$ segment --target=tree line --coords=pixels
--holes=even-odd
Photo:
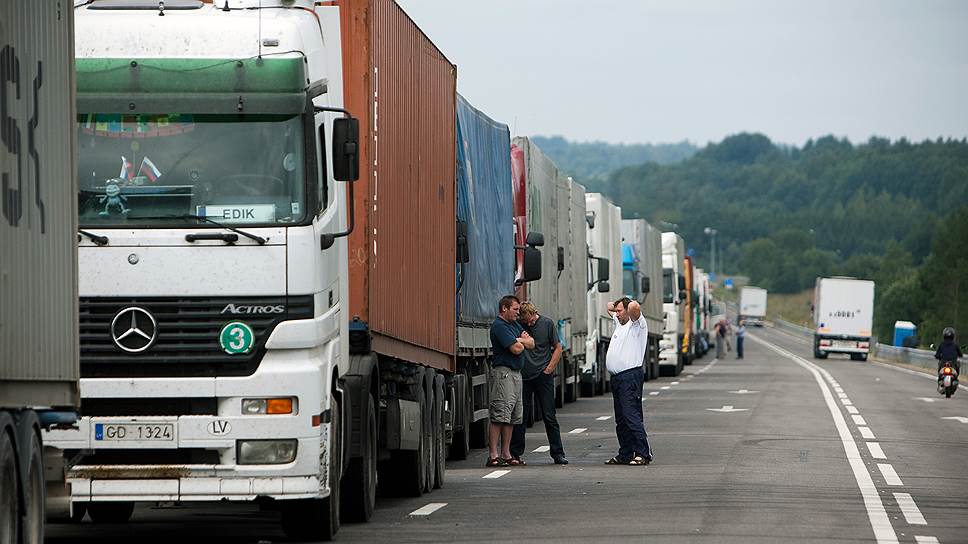
[[[781,294],[811,289],[817,276],[843,275],[875,280],[875,332],[882,341],[891,342],[895,320],[908,320],[918,324],[923,343],[937,342],[943,326],[955,326],[961,338],[968,339],[968,141],[948,139],[918,142],[873,138],[860,145],[828,135],[799,147],[778,145],[762,134],[741,133],[709,145],[676,163],[660,164],[654,161],[618,168],[605,175],[583,177],[562,164],[582,164],[583,149],[562,144],[546,150],[558,164],[592,191],[602,192],[623,208],[623,218],[643,217],[664,230],[675,230],[684,236],[700,266],[710,270],[710,238],[703,232],[707,226],[717,230],[716,241],[726,273],[748,275],[752,283]]]

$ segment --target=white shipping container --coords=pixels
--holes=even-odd
[[[768,294],[767,290],[757,287],[747,286],[742,288],[740,295],[740,305],[739,314],[751,323],[759,323],[766,315]]]
[[[76,151],[73,46],[73,15],[70,3],[32,0],[0,0],[0,48],[4,69],[0,98],[5,108],[5,137],[0,144],[0,175],[3,179],[2,208],[0,212],[0,407],[47,406],[59,407],[76,406],[78,399],[78,306],[76,240],[77,232],[75,155]]]
[[[817,327],[816,331],[819,336],[827,337],[869,338],[872,334],[872,323],[875,285],[873,281],[848,278],[818,278],[815,293],[814,319]]]

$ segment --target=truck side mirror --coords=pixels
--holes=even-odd
[[[598,283],[598,287],[597,289],[599,293],[606,293],[610,291],[610,286],[608,282],[606,281],[602,281]]]
[[[558,245],[557,252],[557,271],[563,271],[565,267],[565,260],[564,247]]]
[[[542,275],[542,256],[540,250],[533,247],[526,247],[523,251],[523,276],[521,279],[522,282],[527,282],[539,280]]]
[[[686,287],[685,286],[685,277],[679,274],[678,279],[678,287],[679,291],[684,291]]]
[[[542,247],[544,244],[544,237],[542,233],[532,231],[527,234],[525,243],[529,246],[536,247]]]
[[[598,272],[597,276],[598,280],[602,281],[606,281],[610,279],[610,270],[609,259],[605,258],[597,258],[598,264]]]
[[[641,292],[644,294],[648,294],[650,291],[650,278],[648,277],[642,277],[641,282]]]
[[[596,212],[593,211],[586,213],[585,219],[589,229],[594,229],[595,227],[595,213]]]
[[[678,297],[679,301],[685,301],[686,297],[686,291],[682,290],[680,290],[678,294]]]
[[[467,223],[466,221],[458,220],[456,224],[456,263],[466,263],[470,261]]]
[[[356,181],[359,177],[359,123],[357,118],[336,118],[333,123],[333,140],[332,144],[333,168],[334,179],[338,181]],[[324,141],[323,127],[320,126],[320,141]]]

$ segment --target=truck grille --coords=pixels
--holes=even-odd
[[[82,377],[183,377],[251,375],[255,371],[265,352],[265,343],[276,325],[283,321],[313,318],[313,295],[282,297],[215,297],[211,298],[179,297],[101,297],[80,299],[80,349]],[[122,310],[130,307],[142,308],[151,314],[157,323],[155,341],[144,351],[133,353],[123,350],[114,343],[111,329],[114,318]],[[241,321],[253,328],[254,344],[249,353],[230,355],[222,349],[219,338],[222,328],[231,321]],[[230,303],[238,307],[284,306],[284,312],[270,314],[254,313],[235,314],[222,312]]]

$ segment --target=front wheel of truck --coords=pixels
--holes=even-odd
[[[307,499],[287,501],[283,504],[281,521],[283,530],[288,537],[295,540],[318,540],[329,541],[333,540],[340,526],[340,508],[339,499],[340,481],[339,472],[342,466],[342,427],[340,405],[334,394],[332,400],[329,464],[327,469],[330,492],[330,496],[323,499]]]
[[[363,434],[362,453],[361,457],[351,461],[347,473],[342,480],[343,501],[341,501],[342,517],[351,522],[367,522],[372,515],[375,506],[377,483],[377,438],[376,405],[372,395],[366,394],[367,409]]]

